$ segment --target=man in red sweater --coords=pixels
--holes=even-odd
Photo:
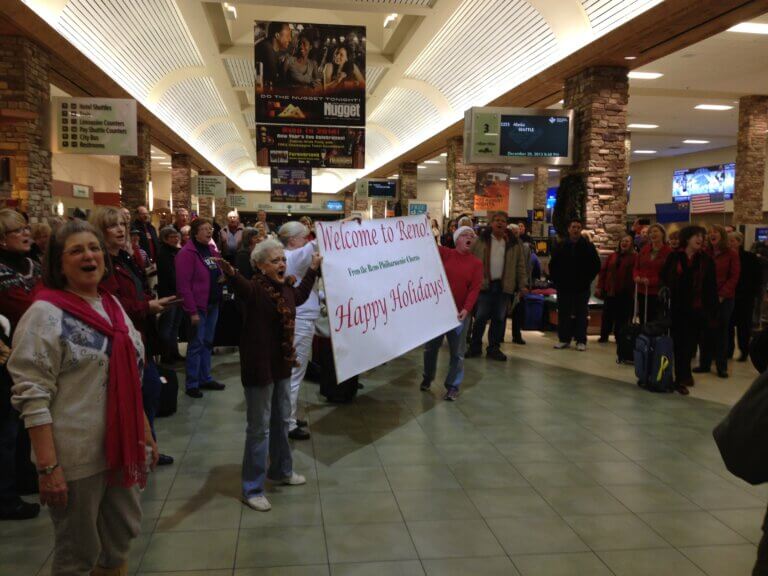
[[[424,357],[424,375],[420,390],[425,391],[430,389],[431,383],[435,376],[438,353],[444,337],[448,340],[450,352],[450,361],[449,370],[445,380],[446,393],[444,399],[452,402],[458,397],[460,385],[463,379],[463,368],[470,314],[476,302],[482,284],[483,266],[481,261],[471,253],[470,249],[476,237],[473,229],[467,226],[462,226],[455,231],[454,235],[455,250],[442,246],[438,247],[458,313],[459,326],[425,344]]]

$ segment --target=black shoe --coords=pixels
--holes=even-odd
[[[481,350],[475,350],[469,349],[471,350],[466,351],[464,357],[465,359],[477,357],[481,356]]]
[[[301,428],[305,428],[308,426],[308,422],[306,420],[302,420],[297,418],[296,421],[296,423],[297,427]]]
[[[696,366],[698,367],[694,367],[691,371],[694,373],[710,373],[711,370],[708,368],[704,368],[700,366]]]
[[[728,378],[729,376],[729,375],[727,371],[718,370],[717,372],[717,376],[720,378]]]
[[[214,390],[218,391],[223,390],[227,387],[225,385],[214,380],[209,381],[209,382],[201,384],[200,388],[208,390]]]
[[[420,390],[422,391],[426,391],[430,390],[431,386],[431,382],[427,380],[423,380],[420,386]]]
[[[189,397],[198,399],[203,397],[203,394],[199,389],[196,388],[192,389],[187,389],[185,393]]]
[[[288,435],[290,439],[297,440],[307,440],[311,437],[310,433],[306,430],[298,427],[291,431],[290,430]]]
[[[498,361],[507,361],[507,356],[499,350],[490,350],[486,352],[486,358]]]
[[[170,456],[164,454],[160,454],[158,460],[157,465],[162,466],[170,465],[174,463],[174,458]]]
[[[515,344],[522,345],[526,345],[526,341],[524,339],[520,338],[516,338],[511,341]]]
[[[39,515],[40,509],[40,504],[28,503],[20,499],[15,502],[0,505],[0,520],[22,520],[35,518]]]

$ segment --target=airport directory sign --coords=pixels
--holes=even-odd
[[[226,198],[226,176],[204,175],[198,175],[195,179],[193,186],[198,197],[207,197]]]
[[[468,110],[465,114],[465,141],[470,144],[464,148],[465,162],[472,164],[543,165],[570,165],[573,161],[573,146],[574,114],[572,110],[531,109],[525,108],[476,107]]]
[[[55,131],[52,139],[53,153],[75,154],[137,156],[137,114],[136,101],[131,99],[83,98],[53,97],[52,102]]]

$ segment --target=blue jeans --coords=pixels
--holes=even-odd
[[[450,352],[450,359],[449,370],[444,383],[446,389],[458,389],[463,379],[464,371],[464,357],[466,346],[466,333],[471,320],[467,317],[460,325],[446,333],[437,337],[426,343],[424,351],[424,372],[423,376],[425,381],[432,382],[435,377],[438,354],[444,338],[447,338]]]
[[[292,476],[292,459],[288,436],[291,411],[290,390],[290,377],[265,386],[253,386],[244,388],[247,410],[247,423],[245,447],[242,469],[242,484],[243,496],[247,498],[263,494],[266,477],[275,480],[280,480]]]
[[[156,366],[152,359],[148,358],[145,364],[142,379],[142,394],[144,411],[151,428],[153,436],[156,438],[154,427],[155,416],[159,408],[160,398],[162,386],[162,382]]]
[[[500,279],[491,282],[487,290],[481,291],[478,298],[470,349],[474,352],[479,352],[482,348],[482,340],[486,325],[490,319],[490,326],[488,334],[488,344],[487,351],[493,351],[498,350],[503,340],[506,322],[506,313],[510,297],[511,296],[503,292]]]
[[[198,311],[199,321],[196,332],[193,329],[189,339],[186,362],[186,390],[197,389],[200,385],[211,381],[211,354],[219,310],[218,303],[208,307],[206,311]]]
[[[179,304],[168,308],[160,315],[158,321],[159,335],[162,345],[161,353],[163,357],[171,355],[178,355],[178,339],[180,327],[185,313]]]

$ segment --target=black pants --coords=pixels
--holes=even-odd
[[[526,314],[525,307],[525,301],[523,298],[519,298],[516,306],[514,307],[511,318],[512,324],[512,335],[513,341],[522,341],[522,332],[521,334],[522,327],[525,321]]]
[[[748,354],[752,332],[753,322],[753,314],[755,306],[755,298],[737,298],[731,319],[728,340],[728,356],[733,357],[737,343],[739,351],[744,355]]]
[[[694,356],[699,339],[702,333],[706,328],[703,316],[700,312],[694,312],[689,315],[674,317],[672,322],[671,331],[674,347],[675,371],[675,381],[679,384],[688,381],[692,378],[691,367],[691,363]]]
[[[570,343],[573,338],[578,343],[586,344],[587,338],[588,304],[590,293],[590,288],[578,291],[562,291],[558,290],[557,298],[558,310],[558,333],[559,341],[565,343]]]
[[[727,362],[728,334],[730,325],[730,321],[734,307],[734,299],[725,299],[718,304],[716,322],[702,332],[702,336],[700,342],[700,356],[699,361],[702,368],[706,370],[710,370],[713,359],[719,372],[727,372]]]
[[[632,298],[624,295],[610,296],[605,299],[602,317],[600,339],[606,341],[611,333],[617,338],[621,328],[630,322],[633,309],[633,303]]]

